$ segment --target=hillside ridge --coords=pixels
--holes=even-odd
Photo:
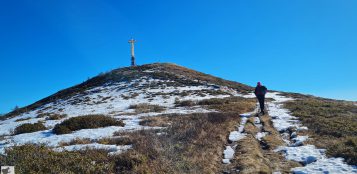
[[[176,64],[170,63],[154,63],[150,64],[143,64],[145,65],[126,67],[118,68],[108,72],[99,74],[99,75],[89,79],[87,81],[59,91],[34,103],[5,114],[1,119],[10,118],[32,110],[54,101],[62,99],[65,99],[89,89],[103,85],[109,84],[117,82],[129,82],[134,79],[137,79],[144,76],[148,76],[155,79],[166,80],[174,80],[179,83],[192,83],[189,85],[196,85],[205,84],[209,83],[229,87],[238,91],[242,93],[246,93],[250,92],[253,88],[247,85],[237,82],[227,80],[207,74],[190,69]]]

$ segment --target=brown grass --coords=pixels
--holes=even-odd
[[[268,132],[270,133],[261,139],[266,142],[269,146],[268,145],[269,150],[273,150],[280,146],[284,144],[284,142],[280,136],[279,132],[273,127],[273,122],[272,124],[271,118],[270,116],[264,115],[265,116],[261,116],[260,119],[262,123],[263,127],[263,131]]]
[[[58,144],[61,146],[68,146],[78,144],[89,144],[93,142],[94,141],[89,140],[91,139],[85,138],[78,138],[74,139],[69,142],[62,142]]]
[[[196,102],[191,100],[185,100],[181,101],[177,100],[176,102],[175,100],[175,106],[178,107],[186,107],[195,106],[196,104]]]
[[[309,141],[318,147],[327,149],[327,155],[337,157],[344,157],[349,164],[357,165],[357,152],[356,154],[357,146],[357,107],[350,102],[328,100],[322,99],[303,99],[305,100],[300,100],[288,102],[285,106],[292,112],[292,115],[297,116],[309,129],[309,133],[313,139]]]
[[[249,111],[254,110],[256,103],[254,99],[247,99],[240,97],[226,97],[228,98],[216,99],[211,99],[203,100],[198,103],[199,105],[203,105],[209,108],[209,109],[213,109],[222,112],[241,113],[243,113],[240,111]]]
[[[253,135],[248,133],[247,137],[239,141],[236,152],[236,157],[238,169],[240,170],[240,173],[245,174],[256,173],[267,174],[272,173],[272,169],[268,166],[270,166],[270,162],[265,158],[261,150],[260,145]]]
[[[259,128],[254,126],[254,117],[249,118],[245,126],[244,131],[247,135],[244,139],[240,140],[236,149],[235,160],[230,168],[237,167],[240,171],[239,173],[271,173],[275,171],[279,171],[283,173],[290,173],[290,168],[302,166],[299,163],[291,161],[287,161],[284,156],[273,151],[278,146],[284,143],[279,134],[272,126],[271,120],[269,116],[265,115],[260,117],[263,126],[262,130],[270,133],[261,139],[263,140],[260,143],[255,137],[256,133],[259,132]]]
[[[166,127],[173,123],[174,122],[174,118],[171,118],[176,116],[178,115],[173,115],[163,116],[149,117],[143,118],[141,119],[143,120],[138,123],[143,126],[158,127]]]
[[[135,111],[137,114],[140,113],[157,112],[161,112],[165,110],[165,108],[163,106],[147,104],[148,103],[144,103],[142,104],[131,105],[130,104],[129,109],[135,109]]]
[[[252,135],[256,135],[260,130],[254,125],[254,117],[250,117],[247,121],[247,122],[244,128],[244,132]]]
[[[152,132],[143,131],[134,133],[130,137],[135,137],[133,150],[126,153],[125,159],[131,159],[136,162],[130,163],[129,169],[121,168],[121,172],[136,173],[213,173],[217,172],[220,166],[222,157],[221,155],[226,141],[226,137],[229,133],[239,121],[239,116],[235,114],[211,113],[206,114],[192,114],[188,115],[164,116],[164,120],[169,120],[172,124],[166,129],[165,134],[159,136]]]

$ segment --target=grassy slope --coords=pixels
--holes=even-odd
[[[313,139],[312,143],[319,147],[326,148],[328,156],[341,157],[345,158],[348,163],[351,164],[357,165],[357,107],[351,102],[338,101],[313,98],[305,98],[303,99],[289,102],[285,105],[292,113],[292,115],[299,117],[303,124],[308,127]]]

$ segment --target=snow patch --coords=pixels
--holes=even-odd
[[[229,163],[229,160],[233,159],[235,151],[234,150],[231,146],[226,146],[226,148],[223,153],[224,155],[223,163],[224,163],[228,161]]]
[[[248,118],[245,116],[241,118],[241,122],[239,126],[237,131],[232,131],[229,136],[229,140],[234,142],[235,141],[239,141],[239,140],[244,138],[246,135],[244,132],[243,134],[244,126],[246,123]]]
[[[133,147],[130,145],[119,146],[115,145],[108,145],[96,143],[91,143],[93,144],[81,144],[66,146],[55,148],[53,150],[58,152],[67,151],[75,151],[89,149],[103,149],[108,151],[110,155],[118,154],[131,148]]]
[[[256,137],[256,140],[257,138],[260,142],[262,139],[262,138],[266,136],[267,134],[268,136],[268,132],[258,132],[255,137]]]
[[[322,158],[317,161],[309,164],[303,167],[297,167],[292,169],[293,174],[305,174],[318,173],[325,174],[329,173],[334,174],[341,174],[343,173],[348,174],[357,173],[357,167],[355,166],[350,166],[345,164],[343,160],[343,158]]]

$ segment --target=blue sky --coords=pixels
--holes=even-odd
[[[171,62],[227,79],[253,85],[259,80],[270,89],[306,93],[326,97],[351,100],[357,100],[357,48],[357,1],[353,0],[293,0],[289,1],[283,0],[227,0],[223,1],[209,0],[196,1],[192,0],[162,1],[155,0],[129,1],[105,0],[19,0],[17,1],[0,1],[0,76],[1,80],[0,91],[0,113],[8,112],[16,105],[25,106],[60,90],[82,82],[88,78],[112,69],[130,65],[130,60],[128,39],[133,37],[137,40],[136,55],[138,64],[157,62]]]

